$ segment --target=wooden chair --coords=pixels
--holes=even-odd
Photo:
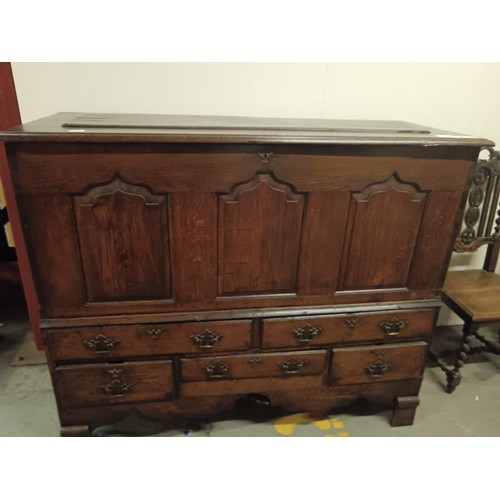
[[[443,302],[464,321],[463,335],[460,348],[452,354],[456,356],[454,365],[448,365],[444,360],[451,351],[430,354],[446,374],[447,380],[446,391],[451,394],[461,381],[460,371],[471,354],[486,352],[500,355],[500,343],[487,339],[477,331],[482,327],[500,323],[500,275],[495,272],[499,256],[500,244],[500,209],[498,209],[500,193],[500,153],[488,148],[489,156],[488,160],[480,160],[474,173],[468,196],[468,202],[464,217],[464,227],[455,244],[454,251],[459,253],[474,252],[483,245],[488,246],[482,270],[448,271],[443,290]]]

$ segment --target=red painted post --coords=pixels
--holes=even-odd
[[[10,174],[8,167],[6,154],[3,142],[0,141],[0,177],[3,187],[17,256],[20,274],[32,329],[38,349],[44,349],[40,328],[40,321],[39,304],[37,298],[27,251],[22,232],[21,225]],[[0,62],[0,130],[9,128],[21,124],[18,102],[12,71],[11,64],[7,62]]]

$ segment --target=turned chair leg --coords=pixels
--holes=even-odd
[[[460,383],[462,378],[460,370],[464,365],[472,348],[469,343],[470,338],[473,336],[473,332],[477,330],[472,323],[465,323],[463,331],[463,336],[462,341],[455,365],[451,371],[447,373],[447,384],[446,391],[451,394]]]
[[[460,383],[462,378],[460,370],[464,365],[472,349],[470,342],[470,339],[476,335],[479,325],[469,321],[464,324],[462,339],[460,347],[456,356],[456,362],[452,367],[447,365],[447,364],[441,357],[444,353],[440,355],[432,352],[429,353],[431,357],[446,375],[446,392],[452,393]]]
[[[465,323],[463,330],[463,335],[461,344],[454,367],[445,371],[447,378],[447,383],[446,390],[448,393],[452,393],[460,383],[462,378],[460,370],[464,365],[471,350],[471,347],[469,341],[470,339],[478,329],[474,323]]]

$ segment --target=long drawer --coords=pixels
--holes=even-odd
[[[431,332],[437,309],[420,309],[418,310],[395,311],[378,313],[365,313],[313,316],[298,319],[289,317],[273,319],[267,319],[263,321],[263,348],[282,348],[302,346],[355,344],[360,343],[392,342],[400,340],[407,340],[426,339]]]
[[[426,342],[412,342],[409,343],[379,346],[358,347],[334,349],[332,353],[332,359],[330,377],[330,383],[337,385],[346,385],[412,379],[421,377],[424,369],[427,346]]]
[[[60,400],[65,406],[75,406],[97,404],[109,404],[127,402],[163,400],[172,397],[174,388],[173,363],[169,360],[159,360],[161,361],[141,362],[92,364],[58,367],[55,371],[55,380]]]
[[[177,353],[203,353],[246,350],[250,347],[251,337],[251,320],[246,320],[226,321],[190,323],[139,325],[132,325],[67,329],[49,331],[46,337],[50,344],[55,361],[87,360],[103,358],[120,358],[172,354]]]

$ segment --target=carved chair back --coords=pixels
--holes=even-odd
[[[463,228],[455,243],[454,251],[460,253],[467,253],[474,252],[484,245],[488,245],[483,269],[489,272],[495,272],[499,256],[500,244],[500,210],[499,206],[500,190],[500,153],[490,148],[484,148],[489,154],[489,159],[480,159],[474,172],[468,195],[467,205],[464,215]]]

